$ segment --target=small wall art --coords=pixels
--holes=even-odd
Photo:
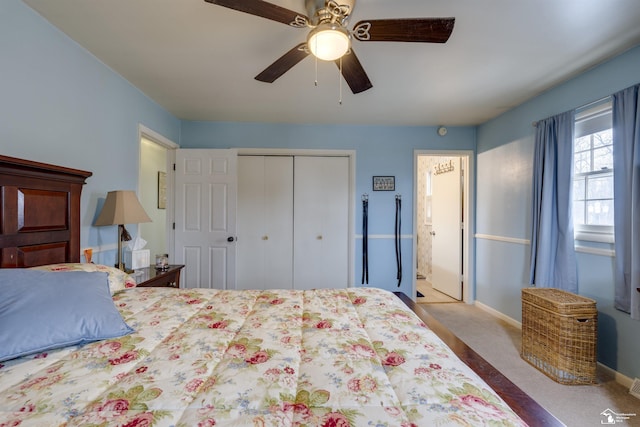
[[[373,176],[373,191],[395,191],[395,176]]]

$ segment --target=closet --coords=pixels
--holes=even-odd
[[[300,289],[347,287],[349,270],[349,157],[309,156],[243,156],[238,156],[237,243],[236,289],[271,289],[275,288]]]
[[[238,156],[237,234],[236,289],[263,289],[282,288],[289,289],[293,287],[293,215],[294,211],[293,200],[293,157],[275,156]]]

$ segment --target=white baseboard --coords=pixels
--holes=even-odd
[[[609,367],[598,362],[598,365],[602,368],[610,375],[614,378],[616,382],[624,386],[629,389],[630,389],[633,382],[633,379],[630,378],[620,373]]]
[[[478,301],[475,301],[474,304],[475,305],[482,310],[496,317],[521,330],[522,328],[522,324],[516,320],[493,308],[489,306]],[[601,363],[597,362],[600,367],[604,369],[607,373],[613,377],[616,382],[627,388],[630,388],[634,380]]]
[[[496,310],[489,306],[482,303],[478,301],[473,302],[477,307],[490,314],[502,320],[519,329],[522,329],[522,324],[516,320],[508,316],[503,313]]]

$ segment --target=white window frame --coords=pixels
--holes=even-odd
[[[608,97],[577,110],[575,117],[575,130],[574,139],[586,135],[606,129],[611,125],[611,121],[612,99]],[[590,225],[574,224],[574,240],[595,242],[602,243],[614,243],[614,226]],[[613,171],[612,167],[609,171]]]

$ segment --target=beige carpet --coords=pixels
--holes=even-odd
[[[579,427],[596,426],[606,424],[607,420],[602,413],[608,409],[618,414],[637,414],[626,419],[618,418],[614,424],[618,426],[640,426],[640,400],[629,394],[628,389],[617,383],[603,371],[599,369],[599,382],[595,385],[562,385],[555,382],[523,360],[519,354],[521,342],[521,333],[519,329],[475,306],[462,303],[455,304],[421,304],[426,310],[485,359],[497,368],[507,377],[569,427]]]

